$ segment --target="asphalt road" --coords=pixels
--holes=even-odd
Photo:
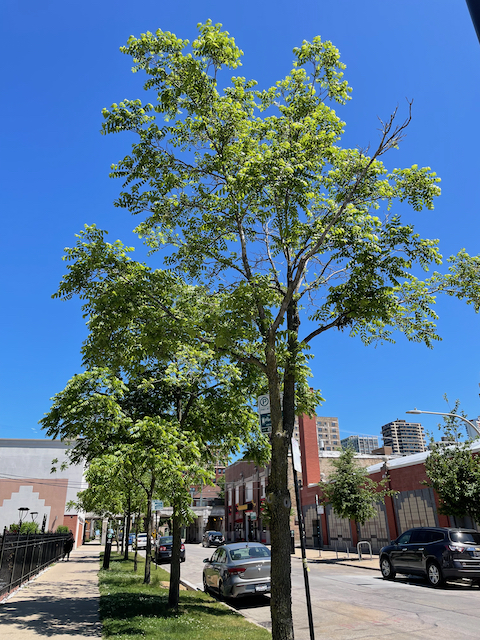
[[[392,582],[384,581],[378,571],[325,563],[309,563],[309,575],[316,640],[338,640],[371,639],[406,640],[414,639],[457,640],[480,638],[480,589],[469,584],[449,584],[443,589],[432,589],[422,579],[401,577]],[[295,636],[296,640],[310,640],[301,561],[293,557],[292,562],[292,599]],[[212,555],[214,549],[206,549],[199,545],[187,544],[186,549],[186,562],[181,565],[181,577],[201,589],[203,559]],[[269,596],[260,596],[255,599],[229,601],[230,605],[250,619],[270,629]]]

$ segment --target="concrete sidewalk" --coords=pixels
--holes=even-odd
[[[99,620],[99,599],[98,578],[100,551],[104,549],[98,544],[90,543],[71,552],[69,561],[61,561],[51,566],[45,571],[13,594],[4,604],[0,605],[0,636],[2,640],[39,640],[46,637],[58,640],[74,640],[88,637],[101,638],[101,624]]]
[[[370,553],[362,553],[362,560],[359,559],[358,554],[352,552],[348,555],[344,550],[337,553],[334,551],[324,550],[306,549],[306,555],[307,563],[325,563],[336,564],[380,571],[378,555],[372,555],[372,559],[370,559]],[[301,560],[301,548],[295,548],[295,558]]]

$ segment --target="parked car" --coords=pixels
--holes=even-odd
[[[271,562],[270,549],[261,543],[249,542],[225,544],[217,548],[211,558],[204,559],[203,578],[204,591],[216,591],[221,597],[232,598],[270,593],[271,588],[270,574]]]
[[[391,580],[395,578],[396,573],[418,575],[425,576],[432,587],[440,587],[448,580],[470,579],[480,586],[480,533],[472,529],[432,527],[411,528],[402,534],[388,546],[382,548],[379,555],[380,567],[383,578]]]
[[[154,558],[156,563],[171,562],[172,551],[173,541],[173,536],[163,536],[156,539],[155,543],[154,554]],[[180,549],[180,561],[184,562],[186,557],[184,544],[182,542]]]
[[[219,546],[224,543],[224,538],[222,533],[218,531],[206,531],[203,536],[202,541],[202,547]]]
[[[145,533],[139,533],[138,535],[137,544],[137,548],[140,549],[146,549],[147,543],[147,534]]]

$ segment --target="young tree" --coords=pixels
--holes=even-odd
[[[130,464],[125,464],[118,450],[115,454],[106,454],[93,459],[86,469],[85,478],[88,483],[88,488],[78,493],[76,501],[72,501],[68,506],[103,517],[110,515],[123,514],[127,538],[131,525],[131,516],[144,506],[145,502],[143,492],[135,481],[135,474],[132,470]],[[124,545],[124,558],[128,560],[128,544]]]
[[[431,443],[431,450],[425,462],[425,469],[429,479],[425,484],[433,488],[439,497],[439,510],[442,514],[461,519],[467,516],[480,523],[480,459],[478,455],[473,455],[469,442],[462,439],[462,426],[458,418],[452,417],[445,417],[442,432],[446,437],[446,441],[436,444],[432,436]],[[451,413],[459,415],[459,401],[457,400]]]
[[[90,334],[83,348],[84,363],[91,368],[87,373],[75,377],[56,398],[50,414],[42,421],[49,434],[81,439],[76,444],[77,456],[99,455],[97,430],[103,429],[103,437],[116,447],[131,443],[132,434],[130,424],[142,424],[144,420],[161,417],[185,434],[192,434],[202,453],[202,470],[209,455],[234,451],[244,444],[266,451],[266,441],[259,436],[255,413],[246,401],[255,394],[259,377],[255,370],[233,364],[204,345],[199,348],[192,339],[200,325],[199,316],[203,311],[199,301],[205,298],[205,292],[197,287],[188,287],[172,274],[154,271],[130,259],[129,252],[120,242],[110,245],[104,241],[103,232],[91,227],[80,234],[77,246],[67,250],[68,272],[61,283],[58,295],[67,299],[76,293],[84,300],[84,310],[89,319]],[[201,474],[196,477],[189,470],[171,486],[177,490],[167,498],[174,508],[170,605],[177,605],[180,565],[180,526],[187,516],[185,486],[200,482]],[[149,465],[150,481],[144,485],[149,509],[157,476]],[[149,575],[149,559],[147,538],[146,580]],[[113,371],[122,372],[126,385]],[[174,473],[164,476],[173,482]],[[208,301],[203,300],[203,307],[208,310]],[[162,478],[163,491],[168,482]],[[143,443],[148,442],[148,428]],[[144,474],[136,481],[143,483]]]
[[[75,464],[81,460],[91,463],[108,453],[119,458],[119,462],[127,471],[133,482],[143,489],[146,507],[147,543],[144,583],[150,583],[151,537],[151,501],[156,492],[160,492],[159,480],[169,479],[162,485],[170,487],[182,487],[184,475],[196,482],[209,482],[209,474],[200,463],[200,449],[194,433],[182,429],[174,416],[159,413],[157,401],[157,413],[145,416],[138,403],[125,401],[129,396],[129,387],[108,370],[95,368],[90,371],[74,376],[65,389],[54,397],[52,408],[40,422],[49,437],[72,440],[72,447],[69,452],[70,461]],[[182,497],[165,493],[175,505],[175,499],[181,503]],[[139,391],[134,383],[134,394]]]
[[[148,77],[144,87],[154,95],[153,104],[129,99],[104,110],[104,133],[131,131],[138,136],[131,153],[113,167],[112,176],[123,179],[124,190],[115,204],[143,217],[136,229],[153,251],[167,247],[166,263],[206,288],[211,324],[198,330],[197,338],[237,360],[254,364],[267,377],[271,406],[272,432],[272,460],[268,491],[271,506],[272,562],[272,631],[274,640],[293,638],[290,578],[289,521],[290,501],[287,484],[287,458],[295,417],[295,386],[312,340],[330,329],[347,330],[367,342],[392,339],[398,329],[410,339],[430,345],[438,338],[435,329],[434,294],[441,290],[479,304],[478,259],[459,253],[445,276],[435,273],[425,282],[416,277],[415,264],[425,269],[442,261],[435,240],[421,239],[393,208],[407,202],[416,211],[433,208],[439,180],[429,168],[413,167],[388,171],[380,160],[386,152],[397,147],[411,118],[396,126],[394,113],[382,126],[378,145],[373,151],[341,148],[339,141],[345,125],[328,103],[344,104],[350,98],[337,48],[317,37],[295,49],[293,70],[269,89],[257,90],[255,81],[233,76],[230,87],[223,83],[221,71],[240,67],[242,53],[231,36],[209,21],[199,26],[199,36],[191,43],[163,30],[130,38],[122,51],[134,58],[134,72],[144,71]],[[302,315],[310,320],[306,333],[300,333]]]
[[[324,482],[320,485],[323,496],[322,500],[323,504],[330,504],[337,515],[342,518],[347,518],[355,522],[358,540],[360,540],[360,525],[364,525],[366,521],[375,516],[377,512],[374,504],[384,500],[386,495],[392,495],[396,493],[387,489],[388,479],[376,482],[369,478],[366,469],[359,466],[355,461],[355,451],[351,448],[345,448],[339,458],[332,463],[336,470],[329,477],[328,482]]]

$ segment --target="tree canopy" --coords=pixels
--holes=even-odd
[[[472,452],[470,441],[462,439],[463,426],[461,420],[452,416],[446,416],[440,428],[445,437],[445,441],[435,443],[432,436],[429,456],[425,462],[425,469],[429,479],[425,484],[433,488],[439,497],[439,510],[442,514],[461,519],[467,516],[480,523],[480,459],[478,455]],[[459,401],[457,400],[451,413],[463,415],[459,410]]]

